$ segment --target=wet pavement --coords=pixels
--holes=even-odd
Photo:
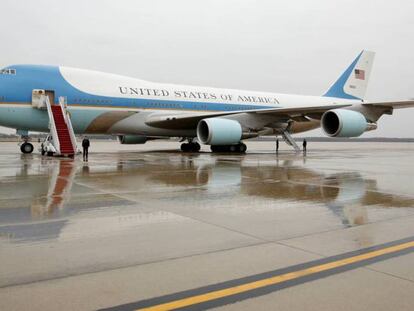
[[[248,154],[241,155],[201,153],[197,154],[180,154],[177,142],[151,142],[142,146],[122,146],[114,142],[93,142],[89,162],[42,157],[38,154],[20,155],[16,143],[0,143],[0,310],[93,310],[126,304],[304,263],[414,236],[414,144],[382,143],[312,143],[306,157],[283,148],[276,157],[272,142],[248,142]],[[311,310],[412,309],[414,302],[414,253],[409,253],[344,272],[230,304],[222,304],[215,307],[232,310]]]

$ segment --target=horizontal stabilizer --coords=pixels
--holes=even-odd
[[[362,105],[369,107],[380,107],[398,109],[406,108],[410,108],[414,107],[414,100],[404,100],[402,101],[398,101],[378,102],[371,102],[365,103]]]

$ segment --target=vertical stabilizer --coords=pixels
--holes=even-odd
[[[364,99],[373,63],[374,59],[375,53],[370,51],[362,51],[358,56],[346,70],[324,95],[324,96],[328,97],[332,97],[348,99]]]

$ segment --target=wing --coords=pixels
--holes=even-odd
[[[187,114],[155,115],[149,116],[145,123],[150,126],[168,129],[195,129],[199,121],[206,118],[226,116],[241,114],[259,114],[277,117],[278,118],[286,118],[290,119],[301,118],[311,115],[320,115],[328,110],[342,108],[352,106],[349,104],[338,104],[334,105],[312,106],[289,108],[280,108],[262,109],[220,112],[212,113]]]
[[[414,100],[403,100],[405,101],[401,101],[381,102],[375,102],[369,103],[371,102],[365,103],[363,103],[363,106],[371,107],[376,108],[390,108],[399,109],[406,108],[410,108],[414,107]]]

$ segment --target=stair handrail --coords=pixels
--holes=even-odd
[[[282,136],[285,142],[290,145],[294,148],[296,152],[300,151],[300,147],[298,146],[296,142],[290,134],[288,130],[284,130],[282,133]]]
[[[75,155],[77,152],[77,145],[76,138],[71,121],[70,115],[68,111],[67,110],[67,98],[62,96],[60,96],[59,99],[59,104],[62,110],[63,116],[68,129],[70,138]]]
[[[48,113],[49,119],[49,128],[51,132],[52,138],[52,143],[56,150],[56,154],[59,155],[61,154],[60,145],[60,143],[56,126],[53,113],[52,110],[50,101],[48,96],[46,95],[42,95],[44,101],[45,101]]]

